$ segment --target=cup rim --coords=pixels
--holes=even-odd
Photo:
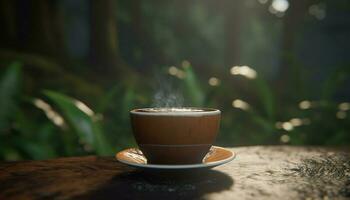
[[[204,110],[202,111],[181,111],[173,112],[169,111],[159,112],[153,112],[141,111],[143,110],[147,110],[154,109],[156,108],[147,107],[149,108],[137,108],[130,111],[130,114],[138,115],[155,116],[187,116],[189,117],[194,116],[192,117],[204,116],[217,115],[221,114],[221,111],[217,109],[211,108],[191,107],[175,107],[173,108],[191,109]],[[156,109],[161,109],[162,108],[158,108]]]

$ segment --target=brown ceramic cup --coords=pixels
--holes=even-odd
[[[147,162],[153,164],[191,164],[200,163],[207,153],[215,140],[219,129],[221,112],[217,109],[205,108],[148,108],[130,110],[131,118],[131,122],[134,136],[139,147],[147,159]]]

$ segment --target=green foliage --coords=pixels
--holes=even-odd
[[[264,108],[264,113],[266,117],[267,118],[271,121],[274,120],[275,114],[275,107],[276,103],[274,99],[275,99],[274,95],[271,88],[270,87],[264,79],[257,77],[253,82],[254,87],[258,95],[258,98],[261,102],[263,110]]]
[[[191,101],[191,105],[195,106],[200,107],[204,105],[204,95],[199,83],[198,79],[195,74],[191,66],[189,65],[183,68],[186,75],[184,79],[184,83],[186,91],[188,96]]]
[[[1,112],[0,151],[0,159],[8,160],[29,159],[45,159],[60,156],[85,155],[89,154],[110,155],[121,149],[136,145],[133,139],[129,119],[129,111],[136,107],[149,107],[152,95],[143,85],[123,87],[116,85],[99,97],[93,110],[81,101],[57,91],[45,90],[43,98],[31,98],[21,94],[21,63],[13,63],[7,69],[0,81]],[[240,90],[226,85],[228,80],[222,79],[221,84],[215,87],[207,85],[195,72],[193,66],[185,66],[183,69],[184,77],[175,78],[186,94],[187,104],[195,106],[216,107],[222,110],[222,124],[217,143],[226,146],[252,144],[290,144],[301,145],[305,144],[326,145],[348,145],[350,140],[349,131],[349,118],[341,119],[335,115],[339,112],[347,113],[338,109],[339,104],[331,99],[336,91],[347,78],[349,73],[346,68],[341,68],[332,74],[322,89],[323,95],[319,101],[313,101],[310,109],[298,109],[299,102],[284,102],[283,106],[279,105],[277,94],[271,85],[261,75],[254,79],[249,79],[232,75],[230,79],[240,81]],[[294,126],[290,129],[278,127],[277,123],[289,123],[292,118],[309,121],[298,126]],[[247,100],[248,108],[232,108],[231,101],[236,98]],[[301,95],[294,99],[304,99]],[[233,91],[232,97],[228,91]]]
[[[21,78],[20,76],[21,76],[20,70],[21,68],[21,64],[17,62],[13,62],[8,68],[1,79],[0,86],[0,103],[1,107],[0,112],[0,130],[3,130],[8,127],[11,119],[14,115],[12,114],[15,113],[17,108],[16,105],[16,101],[17,101],[16,97],[18,96]]]
[[[332,97],[339,87],[349,78],[350,70],[348,66],[344,66],[337,69],[331,74],[325,82],[322,90],[322,94],[321,98],[324,100],[331,100]]]
[[[154,94],[150,87],[156,82],[157,73],[167,77],[161,80],[159,91],[166,89],[165,95],[159,95],[161,101],[168,96],[183,96],[178,104],[184,100],[184,106],[218,108],[222,111],[221,130],[216,144],[225,146],[276,144],[311,145],[350,145],[349,109],[340,109],[338,104],[349,99],[349,92],[343,93],[349,83],[350,66],[326,66],[326,63],[349,63],[344,53],[347,45],[334,48],[334,39],[341,41],[348,39],[340,22],[334,15],[349,11],[350,4],[347,0],[318,2],[289,1],[290,5],[287,12],[296,13],[294,18],[268,12],[272,1],[263,4],[258,1],[231,2],[227,0],[220,3],[213,1],[203,1],[196,3],[189,1],[159,1],[155,3],[148,1],[118,1],[115,8],[93,14],[84,11],[95,1],[81,1],[73,4],[66,1],[53,1],[47,5],[53,10],[67,8],[58,24],[56,18],[49,19],[43,28],[48,31],[43,38],[40,29],[30,30],[31,37],[14,37],[17,29],[28,35],[28,28],[47,16],[47,12],[38,12],[37,17],[28,23],[16,23],[24,19],[8,20],[8,27],[18,27],[14,30],[2,29],[5,43],[0,45],[1,72],[0,85],[0,160],[39,159],[90,154],[111,155],[117,151],[135,145],[130,125],[129,112],[132,108],[150,107]],[[250,77],[229,73],[231,64],[248,65],[258,72],[258,76]],[[327,6],[327,15],[320,18],[308,12],[310,7],[318,7],[322,12]],[[182,61],[182,65],[170,74],[164,65],[172,65]],[[208,79],[214,76],[218,78],[220,85],[208,85]],[[303,99],[310,103],[310,108],[300,109],[299,104]],[[232,105],[234,100],[240,100],[248,105],[241,107]],[[114,16],[109,18],[109,23],[103,23],[103,15]],[[23,11],[31,13],[36,6],[30,6]],[[230,7],[240,9],[233,16]],[[77,12],[73,8],[78,5],[84,12]],[[321,73],[306,65],[318,66]],[[55,32],[68,33],[62,38]],[[174,88],[172,83],[164,82],[169,79],[177,84]],[[82,37],[77,39],[74,33],[79,33]],[[112,45],[114,50],[105,50]],[[293,118],[297,125],[291,125]],[[91,30],[99,30],[98,35]],[[188,61],[183,58],[189,58],[193,66]],[[76,27],[76,22],[82,26]]]
[[[16,160],[25,158],[38,159],[45,159],[65,155],[80,155],[88,153],[95,152],[100,155],[111,155],[115,152],[105,135],[99,114],[96,114],[83,103],[77,100],[60,93],[52,91],[44,91],[45,96],[52,102],[52,106],[40,99],[32,99],[24,96],[20,96],[21,68],[21,63],[12,63],[2,77],[0,87],[1,107],[0,111],[1,115],[0,124],[1,122],[0,141],[0,159],[11,160]],[[62,116],[51,107],[57,107],[64,119],[59,124],[56,120]],[[43,110],[47,117],[44,117],[40,111],[35,109],[29,105],[34,105]],[[108,103],[108,95],[107,98],[102,98],[100,108],[103,109],[102,105]],[[38,102],[45,106],[37,106]]]
[[[84,104],[82,102],[59,93],[52,91],[44,91],[45,95],[51,99],[59,108],[62,112],[64,117],[68,122],[70,126],[78,136],[80,142],[90,145],[99,155],[109,155],[113,153],[113,151],[110,145],[103,134],[103,131],[94,112]]]

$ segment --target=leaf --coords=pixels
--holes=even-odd
[[[31,159],[39,160],[53,158],[57,156],[53,148],[49,144],[41,143],[37,141],[29,141],[22,137],[17,137],[13,142],[17,150],[21,150],[30,156]]]
[[[17,96],[19,92],[20,80],[21,68],[21,64],[18,62],[13,62],[6,71],[1,79],[0,84],[0,130],[2,130],[6,128],[7,127],[11,117],[13,117],[16,109]]]
[[[330,75],[324,83],[322,89],[322,99],[325,100],[330,100],[332,96],[336,93],[339,88],[345,81],[349,79],[350,71],[348,66],[344,66],[337,69],[332,73]]]
[[[195,74],[190,66],[186,66],[184,70],[186,74],[184,81],[185,81],[185,87],[189,96],[189,97],[191,100],[192,105],[197,106],[203,106],[204,102],[204,93],[201,88],[198,82],[197,78]]]
[[[274,95],[271,89],[265,80],[261,79],[262,78],[258,78],[254,80],[255,87],[257,90],[257,92],[263,106],[264,112],[265,112],[267,117],[271,120],[273,120],[275,113],[275,104]]]
[[[3,148],[4,153],[3,151],[2,155],[3,153],[3,159],[7,161],[15,161],[23,159],[18,150],[18,149],[13,148],[10,146]]]
[[[132,88],[128,88],[126,92],[123,96],[122,99],[121,112],[124,120],[129,120],[129,111],[134,107],[134,103],[133,103],[136,97],[135,98],[135,93],[133,89]]]
[[[82,110],[81,106],[79,106],[79,101],[60,93],[52,91],[45,91],[44,94],[52,100],[59,108],[62,112],[65,119],[68,122],[80,139],[82,141],[94,148],[99,155],[107,155],[113,153],[113,151],[110,145],[105,138],[101,127],[98,122],[94,120],[94,114]]]
[[[104,95],[101,98],[99,102],[96,110],[98,113],[102,113],[106,111],[110,106],[111,104],[115,104],[117,102],[114,102],[116,96],[120,95],[120,87],[116,86],[114,87]]]

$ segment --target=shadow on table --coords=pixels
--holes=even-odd
[[[134,171],[118,175],[108,182],[97,189],[83,196],[82,198],[99,199],[109,199],[113,198],[122,199],[184,199],[203,198],[206,194],[228,190],[234,183],[233,179],[225,173],[215,170],[191,171],[182,171],[178,172],[164,171]]]

